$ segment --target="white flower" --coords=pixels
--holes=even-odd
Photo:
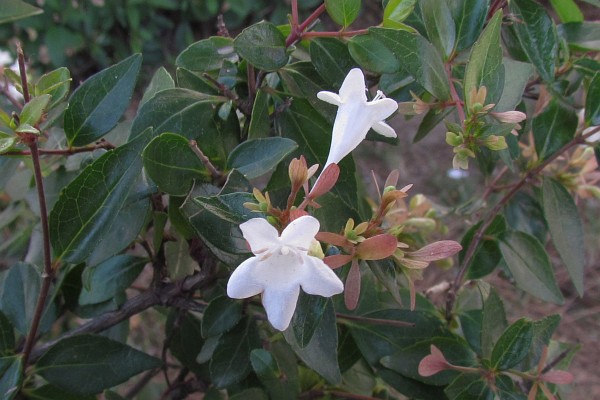
[[[283,331],[288,327],[295,310],[300,287],[308,294],[330,297],[343,291],[343,284],[333,271],[319,258],[308,255],[308,250],[320,226],[319,221],[311,216],[302,216],[289,224],[279,237],[277,230],[264,219],[254,218],[240,225],[243,234],[255,256],[243,262],[232,274],[227,285],[227,293],[229,297],[240,299],[250,297],[262,293],[262,302],[270,322],[276,329]]]
[[[359,68],[351,69],[343,83],[338,94],[326,91],[317,92],[318,99],[339,106],[333,128],[332,141],[329,156],[325,165],[324,169],[331,163],[337,163],[354,149],[364,139],[371,128],[381,135],[392,138],[396,137],[396,132],[383,121],[398,109],[398,103],[392,99],[385,98],[382,92],[378,91],[377,95],[371,102],[367,102],[364,74]]]

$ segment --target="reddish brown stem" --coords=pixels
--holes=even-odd
[[[295,43],[302,38],[305,33],[304,31],[326,10],[325,4],[323,3],[312,13],[307,18],[304,22],[299,25],[295,26],[292,23],[292,29],[290,34],[286,40],[286,47],[288,47]]]
[[[460,98],[456,90],[452,77],[452,67],[450,64],[446,64],[446,73],[447,73],[451,96],[454,103],[457,109],[459,116],[461,125],[463,124],[466,118],[462,100]]]
[[[91,145],[80,147],[73,147],[66,149],[38,149],[38,155],[58,155],[67,156],[79,153],[87,152],[91,152],[98,149],[104,149],[111,150],[116,147],[110,143],[105,141],[101,141],[101,142]],[[32,155],[31,150],[24,150],[22,151],[11,151],[0,154],[6,156],[27,156]]]

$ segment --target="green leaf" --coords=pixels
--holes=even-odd
[[[142,166],[142,161],[139,155],[145,138],[140,139],[129,143],[106,153],[96,160],[82,171],[79,176],[63,189],[49,216],[50,237],[56,260],[62,259],[68,262],[75,263],[84,261],[94,250],[103,239],[110,233],[114,223],[120,218],[117,211],[123,207],[133,184],[139,176]]]
[[[328,305],[329,299],[319,296],[311,295],[301,292],[297,303],[295,312],[291,323],[296,341],[300,348],[304,348],[309,344],[311,339],[322,320]]]
[[[583,228],[576,205],[568,191],[561,184],[550,178],[544,178],[542,185],[542,202],[544,213],[554,245],[565,265],[573,283],[580,296],[583,296],[584,288],[584,256],[585,252]]]
[[[509,10],[514,16],[516,22],[513,25],[514,31],[522,49],[536,69],[541,78],[546,82],[550,82],[554,80],[554,71],[558,48],[558,40],[555,25],[543,7],[533,0],[512,0],[509,5]]]
[[[585,107],[585,119],[586,125],[591,126],[595,126],[600,125],[600,73],[596,73],[594,77],[590,83],[587,91]]]
[[[563,298],[560,290],[558,286],[546,251],[537,239],[525,233],[516,231],[507,231],[500,240],[500,249],[504,259],[518,287],[527,292],[543,300],[558,304],[562,304]]]
[[[175,88],[175,83],[169,72],[163,67],[158,68],[152,78],[145,91],[138,107],[140,107],[144,104],[158,92],[164,90],[168,89]]]
[[[218,95],[219,93],[214,83],[209,82],[206,78],[202,77],[195,73],[185,69],[181,68],[177,68],[176,75],[177,87],[184,89],[189,89],[193,91],[210,95]]]
[[[389,28],[400,28],[407,25],[401,24],[413,11],[416,4],[416,0],[389,0],[387,4],[384,9],[383,26]]]
[[[295,397],[293,392],[290,392],[291,389],[286,377],[280,370],[276,360],[271,353],[263,349],[254,349],[251,353],[250,358],[251,364],[254,371],[263,385],[264,385],[273,399],[281,399]]]
[[[223,60],[228,60],[234,63],[238,61],[238,57],[234,49],[234,41],[230,38],[216,36],[193,43],[180,53],[176,60],[176,65],[188,70],[205,72],[219,70],[223,65]]]
[[[7,152],[5,151],[10,151],[15,144],[18,143],[18,137],[16,136],[5,136],[2,134],[0,134],[0,153]]]
[[[240,56],[259,69],[270,71],[276,70],[286,65],[288,60],[288,56],[285,43],[285,38],[275,25],[265,21],[263,21],[246,28],[237,36],[233,43],[236,51]]]
[[[380,74],[397,72],[400,68],[400,64],[392,52],[385,47],[381,46],[379,41],[371,33],[364,35],[359,35],[352,38],[348,43],[348,50],[353,59],[364,69]]]
[[[42,9],[35,7],[23,1],[19,0],[3,0],[3,4],[0,10],[0,24],[1,24],[29,17],[35,15],[43,13]]]
[[[466,101],[467,108],[471,109],[473,105],[471,97],[471,92],[477,90],[484,85],[487,89],[487,96],[485,100],[485,104],[495,104],[501,97],[504,84],[504,67],[502,63],[502,49],[500,45],[500,34],[502,19],[502,10],[498,10],[492,18],[472,48],[465,72],[464,85],[464,97]]]
[[[569,47],[576,51],[581,51],[586,52],[591,51],[595,52],[600,51],[600,41],[599,37],[600,33],[600,22],[585,21],[583,22],[566,23],[558,26],[558,32],[560,36],[566,40],[569,45]]]
[[[501,260],[501,256],[497,241],[494,238],[506,230],[506,222],[502,216],[497,216],[484,233],[483,238],[474,255],[469,265],[467,275],[467,279],[479,279],[491,273],[496,267]],[[461,241],[463,249],[459,254],[459,262],[461,262],[476,232],[480,227],[482,223],[478,223],[469,229]]]
[[[194,270],[198,267],[198,263],[190,256],[190,247],[184,237],[180,236],[178,232],[170,231],[171,235],[175,239],[164,243],[165,249],[166,264],[167,264],[169,276],[172,280],[179,280],[189,275],[193,274]]]
[[[65,98],[68,94],[70,86],[71,78],[69,70],[65,66],[45,74],[35,83],[35,95],[38,96],[48,94],[52,96],[52,98],[47,108],[47,109],[51,109]]]
[[[346,28],[358,17],[361,6],[361,0],[324,0],[327,12],[334,22]]]
[[[550,0],[550,3],[560,19],[562,23],[577,22],[582,22],[584,19],[583,15],[581,11],[577,5],[573,0]]]
[[[52,97],[48,94],[44,94],[33,98],[27,103],[26,103],[21,112],[19,125],[29,125],[34,126],[38,124],[50,101]]]
[[[299,343],[297,342],[293,327],[288,328],[284,333],[285,338],[295,352],[304,363],[332,384],[338,384],[341,380],[341,375],[337,359],[337,349],[338,339],[335,313],[332,302],[328,301],[321,323],[318,326],[308,344],[304,347],[300,347]]]
[[[445,100],[450,98],[450,92],[448,80],[441,55],[433,45],[421,36],[404,31],[382,28],[370,28],[369,32],[376,36],[386,48],[395,54],[402,68],[412,75],[419,84],[427,91],[440,100]]]
[[[443,390],[449,400],[471,400],[490,399],[491,391],[483,377],[476,374],[462,373]]]
[[[456,40],[455,47],[456,51],[461,51],[471,46],[479,36],[486,20],[489,6],[489,1],[473,0],[448,0],[447,2],[456,25]]]
[[[417,143],[426,137],[433,129],[439,125],[452,110],[452,108],[448,107],[441,110],[431,109],[427,112],[421,122],[413,139],[413,143]]]
[[[136,54],[88,78],[71,96],[69,100],[69,105],[64,114],[64,128],[69,144],[73,146],[79,146],[88,144],[100,138],[111,130],[117,123],[122,115],[126,110],[130,103],[142,60],[141,55]]]
[[[121,383],[141,372],[149,369],[158,368],[162,364],[160,360],[119,342],[113,341],[102,336],[84,334],[63,339],[49,349],[36,363],[35,371],[50,383],[64,390],[81,395],[95,394]]]
[[[524,90],[534,70],[531,64],[505,58],[503,62],[505,71],[509,71],[510,75],[510,79],[504,79],[504,85],[501,96],[493,110],[493,111],[498,112],[510,111],[514,110],[521,101]]]
[[[227,168],[232,169],[236,169],[244,175],[248,179],[258,178],[271,170],[288,155],[299,146],[291,139],[279,137],[270,137],[268,138],[256,139],[246,141],[237,146],[229,155],[227,162]]]
[[[260,215],[244,207],[244,203],[257,201],[251,193],[244,192],[229,193],[216,196],[203,196],[195,197],[194,201],[211,213],[223,220],[237,225],[254,217],[260,216]]]
[[[5,313],[0,312],[0,356],[4,356],[10,354],[14,351],[15,346],[14,329],[8,318],[3,314]],[[1,293],[0,296],[1,299]]]
[[[532,322],[523,318],[517,321],[508,327],[496,343],[493,349],[491,357],[491,363],[494,369],[499,370],[506,370],[513,367],[526,357],[532,342],[533,332],[533,326]]]
[[[532,127],[536,151],[540,160],[544,160],[553,154],[573,138],[577,129],[578,119],[575,112],[562,106],[554,99],[544,111],[533,118]]]
[[[542,208],[539,202],[531,195],[521,190],[511,199],[505,208],[504,214],[506,219],[506,223],[514,230],[524,232],[533,236],[541,242],[546,242],[548,231]]]
[[[260,341],[258,335],[258,330],[254,322],[248,319],[239,323],[237,327],[229,333],[222,336],[214,352],[210,362],[210,372],[213,382],[217,388],[225,388],[241,381],[251,372],[250,357],[251,350],[260,347]]]
[[[27,397],[27,399],[36,400],[95,400],[97,396],[90,395],[84,396],[68,392],[49,384],[45,384],[45,385],[37,387],[32,390],[25,390]],[[114,400],[114,398],[111,398],[105,395],[106,400]]]
[[[107,260],[94,267],[88,267],[84,270],[82,278],[85,284],[81,291],[79,298],[79,304],[84,305],[101,303],[110,299],[131,285],[141,272],[148,260],[130,255],[118,255]]]
[[[197,356],[200,352],[205,342],[201,338],[201,321],[189,312],[185,312],[179,309],[172,309],[168,316],[165,331],[168,338],[168,344],[170,352],[186,367],[195,373],[203,375],[207,375],[206,366],[201,366],[196,360]]]
[[[311,41],[309,49],[312,63],[314,64],[315,68],[324,81],[337,88],[341,86],[348,72],[356,65],[350,55],[347,45],[341,41],[335,38],[317,38]]]
[[[11,400],[18,394],[22,383],[23,371],[23,365],[21,356],[16,356],[12,357],[6,357],[0,358],[0,400]]]
[[[502,301],[494,289],[492,289],[483,303],[481,329],[480,333],[481,353],[485,358],[489,358],[491,355],[495,344],[508,325],[504,306]]]
[[[545,346],[549,346],[551,339],[559,324],[561,317],[555,314],[533,322],[533,328],[532,341],[527,356],[523,359],[518,368],[520,370],[524,371],[533,369],[537,366]]]
[[[419,6],[428,37],[431,42],[446,59],[450,56],[455,46],[456,35],[455,24],[450,10],[446,1],[432,0],[419,0]]]
[[[17,331],[23,335],[27,335],[31,327],[32,320],[35,314],[37,300],[40,290],[42,282],[42,278],[40,273],[34,265],[23,262],[19,262],[10,268],[3,282],[3,288],[0,299],[0,309],[6,317],[10,321]],[[40,324],[39,333],[44,333],[50,328],[56,317],[56,310],[54,304],[50,302],[48,298]]]
[[[211,301],[205,310],[202,322],[202,337],[206,338],[212,336],[216,336],[224,333],[228,331],[238,323],[242,317],[242,303],[234,300],[226,296],[219,296]]]
[[[267,91],[261,89],[257,92],[253,107],[248,132],[248,140],[270,137],[271,126],[269,114],[269,95]]]
[[[166,132],[154,138],[146,147],[143,152],[143,158],[144,168],[150,177],[162,191],[174,196],[183,196],[187,195],[195,180],[201,181],[208,181],[210,178],[210,174],[200,159],[191,148],[189,140],[178,134]]]

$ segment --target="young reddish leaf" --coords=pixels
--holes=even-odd
[[[337,255],[333,255],[325,257],[323,260],[325,264],[327,264],[330,268],[335,269],[340,267],[346,264],[351,261],[353,257],[352,255],[338,254]]]
[[[345,284],[344,299],[346,307],[350,310],[354,310],[356,308],[359,298],[360,292],[361,278],[359,265],[357,260],[353,260],[352,265],[348,274]]]
[[[447,240],[432,243],[414,252],[406,253],[410,257],[421,261],[425,261],[430,262],[440,260],[452,256],[460,251],[462,247],[458,242]]]
[[[340,173],[340,170],[337,164],[330,164],[321,174],[317,180],[317,181],[309,194],[309,198],[315,199],[330,191],[336,183]]]
[[[356,253],[359,258],[365,260],[377,260],[387,258],[393,254],[397,247],[397,238],[389,234],[382,234],[367,239],[360,243],[357,247]]]
[[[449,368],[450,364],[448,362],[445,358],[443,354],[435,345],[431,345],[431,354],[423,358],[420,362],[418,368],[418,374],[424,377],[428,377],[436,374]]]
[[[570,384],[574,378],[572,374],[566,371],[556,370],[558,371],[550,371],[542,375],[541,378],[543,381],[555,384]]]
[[[350,242],[342,235],[330,232],[320,232],[316,235],[316,239],[320,241],[342,247],[351,247],[352,243]]]

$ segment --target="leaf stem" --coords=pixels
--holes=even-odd
[[[312,13],[308,16],[306,20],[299,25],[294,25],[292,20],[291,32],[286,41],[286,48],[301,40],[305,33],[304,31],[326,10],[325,4],[323,3]],[[291,3],[294,4],[294,1]],[[297,4],[296,9],[297,11]]]
[[[452,68],[451,64],[447,63],[445,67],[448,78],[450,92],[453,102],[457,109],[461,123],[462,125],[466,119],[465,112],[463,107],[463,103],[458,94],[454,85],[452,77]]]
[[[336,317],[343,320],[344,319],[350,321],[354,321],[373,324],[378,325],[383,325],[397,327],[414,327],[415,323],[404,321],[400,321],[384,319],[374,318],[365,317],[339,313],[336,313]]]
[[[524,186],[543,170],[547,166],[564,153],[573,147],[584,143],[585,139],[600,131],[600,127],[596,127],[589,132],[583,135],[578,135],[548,158],[526,173],[502,198],[483,220],[479,229],[477,230],[466,251],[458,273],[448,293],[446,304],[445,316],[447,321],[451,321],[453,308],[458,291],[462,285],[466,273],[479,245],[483,239],[485,231],[490,226],[494,219],[513,196]]]
[[[22,88],[23,92],[24,102],[27,103],[30,101],[30,96],[28,86],[26,71],[24,54],[20,43],[18,43],[17,46],[18,63],[21,80]]]
[[[211,174],[215,180],[220,180],[223,176],[211,162],[209,158],[204,154],[198,146],[197,142],[191,139],[189,143],[191,148]]]
[[[114,145],[104,140],[102,140],[92,145],[90,145],[79,147],[72,147],[65,149],[38,149],[38,155],[55,155],[68,156],[80,153],[87,152],[91,152],[100,149],[112,150],[116,147]],[[23,150],[21,151],[10,151],[0,154],[0,156],[27,156],[32,155],[31,150]]]
[[[303,33],[302,38],[316,37],[352,37],[360,35],[368,34],[368,29],[358,29],[360,30],[345,31],[323,32],[312,31]]]

